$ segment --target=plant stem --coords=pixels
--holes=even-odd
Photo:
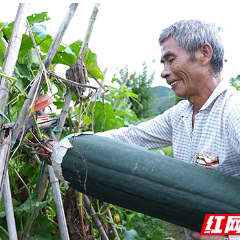
[[[29,233],[31,229],[34,219],[38,210],[39,205],[39,201],[38,203],[37,201],[32,212],[31,211],[31,215],[27,222],[24,232],[22,235],[21,239],[24,240],[29,238]]]
[[[7,79],[12,80],[13,80],[13,82],[11,81],[11,84],[15,84],[17,80],[17,78],[9,76],[4,73],[0,72],[0,76],[7,78]]]
[[[19,178],[20,180],[23,184],[27,190],[27,191],[29,195],[30,206],[30,210],[27,217],[26,223],[28,223],[30,218],[30,216],[32,212],[32,199],[30,190],[27,185],[21,177],[20,174],[15,170],[17,169],[13,169]]]
[[[7,231],[0,225],[0,228],[2,231],[3,232],[9,237],[9,235]]]
[[[39,139],[41,142],[43,138],[39,127],[35,116],[33,112],[31,114],[33,118],[35,125],[36,126],[39,138]]]

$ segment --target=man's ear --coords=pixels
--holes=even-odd
[[[207,43],[205,43],[201,46],[200,50],[201,54],[201,60],[204,66],[205,65],[206,65],[210,63],[212,58],[213,52],[211,45]]]

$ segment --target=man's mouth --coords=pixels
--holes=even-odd
[[[178,80],[175,81],[171,83],[170,84],[170,85],[172,88],[180,81]]]

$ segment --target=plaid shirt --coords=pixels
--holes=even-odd
[[[173,145],[174,158],[190,163],[196,164],[196,154],[207,154],[219,157],[219,164],[209,167],[219,172],[240,178],[240,93],[233,87],[229,87],[227,82],[221,81],[195,117],[194,130],[192,126],[193,105],[186,100],[180,101],[177,105],[166,111],[162,114],[149,121],[141,123],[137,126],[131,126],[127,128],[121,128],[117,130],[112,130],[98,134],[100,135],[116,139],[148,149],[155,149]]]

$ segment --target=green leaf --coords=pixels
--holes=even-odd
[[[137,232],[133,229],[132,229],[128,231],[125,231],[123,234],[124,240],[135,240],[138,236]]]
[[[28,52],[27,57],[27,67],[30,68],[31,68],[32,65],[39,66],[40,64],[37,53],[35,49],[31,48]]]
[[[14,23],[15,22],[12,22],[10,23],[3,28],[2,29],[3,32],[6,36],[9,41],[11,36]]]
[[[46,30],[46,26],[42,25],[35,25],[37,26],[32,26],[31,28],[33,32],[37,37],[41,39],[47,36],[48,35],[49,35]]]
[[[38,44],[40,45],[40,49],[43,53],[47,53],[53,41],[52,37],[49,35],[47,35],[44,40],[39,39],[41,38],[36,37],[37,43]]]
[[[73,55],[76,56],[75,54],[69,46],[63,42],[62,41],[58,49],[58,52],[64,52],[65,50],[65,52]]]
[[[51,221],[46,218],[48,217],[42,217],[44,216],[40,215],[34,220],[35,225],[34,223],[33,230],[31,232],[31,237],[32,235],[33,239],[37,239],[52,240],[51,232],[54,230],[56,230],[55,226],[53,225]]]
[[[14,207],[14,212],[19,216],[24,212],[29,212],[30,210],[30,202],[29,197],[23,204],[18,207]],[[41,209],[45,207],[47,205],[48,201],[41,202],[40,203],[38,198],[38,194],[39,193],[35,192],[31,195],[32,199],[32,206],[33,208],[36,204],[36,202],[39,202],[38,212],[39,211],[41,211]],[[4,217],[6,214],[5,210],[4,212],[3,210],[0,214],[0,218]]]
[[[124,124],[125,126],[129,126],[131,124],[136,125],[140,123],[140,122],[136,115],[132,110],[127,107],[122,107],[124,108],[117,108],[115,112],[116,115],[123,119],[124,119]]]
[[[131,91],[129,91],[129,95],[134,98],[138,98],[138,95],[134,93]]]
[[[9,24],[5,22],[0,22],[0,30],[1,30]]]
[[[75,63],[76,60],[76,56],[72,54],[70,54],[64,51],[65,52],[57,52],[53,60],[53,64],[63,64],[69,66],[70,66],[74,63]]]
[[[104,79],[104,75],[98,66],[97,61],[97,56],[94,52],[93,54],[89,48],[88,56],[86,61],[86,65],[88,69],[93,75],[96,79]]]
[[[19,57],[24,57],[32,47],[33,49],[34,47],[31,37],[25,34],[23,34],[22,39],[21,45],[19,53]]]
[[[35,14],[35,13],[27,17],[28,21],[30,25],[30,26],[34,24],[35,23],[39,23],[50,20],[50,19],[52,19],[47,16],[47,12],[43,12],[39,14]]]
[[[119,79],[117,78],[112,78],[111,82],[113,83]]]
[[[57,108],[58,109],[62,109],[63,108],[63,104],[65,103],[58,101],[57,102],[53,102],[53,103]]]
[[[61,240],[60,232],[59,232],[54,236],[53,236],[52,240]]]
[[[124,120],[121,119],[117,117],[116,116],[112,107],[109,103],[106,103],[105,106],[106,117],[105,126],[105,130],[117,129],[124,126]],[[94,111],[94,131],[97,132],[102,132],[103,130],[105,116],[104,111],[103,105],[101,101],[97,101],[96,104]],[[92,108],[94,103],[92,102],[90,105],[89,113],[90,112],[92,112]]]
[[[85,63],[88,69],[93,75],[95,78],[99,79],[104,79],[104,75],[98,66],[97,61],[97,55],[94,53],[89,49],[88,48],[87,55],[87,59]],[[79,55],[80,50],[82,45],[82,41],[80,40],[79,40],[75,42],[69,45],[69,46],[74,53],[75,53],[76,57],[80,56]]]
[[[3,38],[3,33],[4,32],[0,31],[0,66],[4,65],[3,64],[4,59],[6,52],[7,47],[4,39]]]
[[[15,69],[14,75],[15,77],[20,78],[28,78],[26,79],[31,78],[28,81],[33,79],[32,73],[31,72],[27,67],[25,64],[18,64],[16,68],[18,69],[16,71]]]
[[[27,77],[23,77],[19,72],[17,67],[15,67],[14,72],[14,77],[18,78],[17,79],[17,82],[15,83],[21,90],[22,91],[23,91],[29,82],[29,79]]]
[[[126,220],[127,224],[126,225],[127,229],[133,228],[132,227],[132,221],[135,216],[137,216],[137,213],[133,211],[128,210],[128,212],[126,212]]]
[[[18,207],[14,207],[14,212],[19,216],[24,212],[29,212],[30,210],[30,199],[28,198],[23,204]],[[38,212],[39,211],[41,211],[41,209],[42,209],[47,205],[48,201],[41,202],[40,203],[38,198],[38,194],[37,192],[33,192],[32,196],[31,194],[32,200],[32,209],[36,204],[36,202],[39,202]]]
[[[73,52],[74,52],[77,57],[79,56],[79,53],[82,45],[82,41],[81,40],[77,40],[77,41],[69,45],[69,46]]]

